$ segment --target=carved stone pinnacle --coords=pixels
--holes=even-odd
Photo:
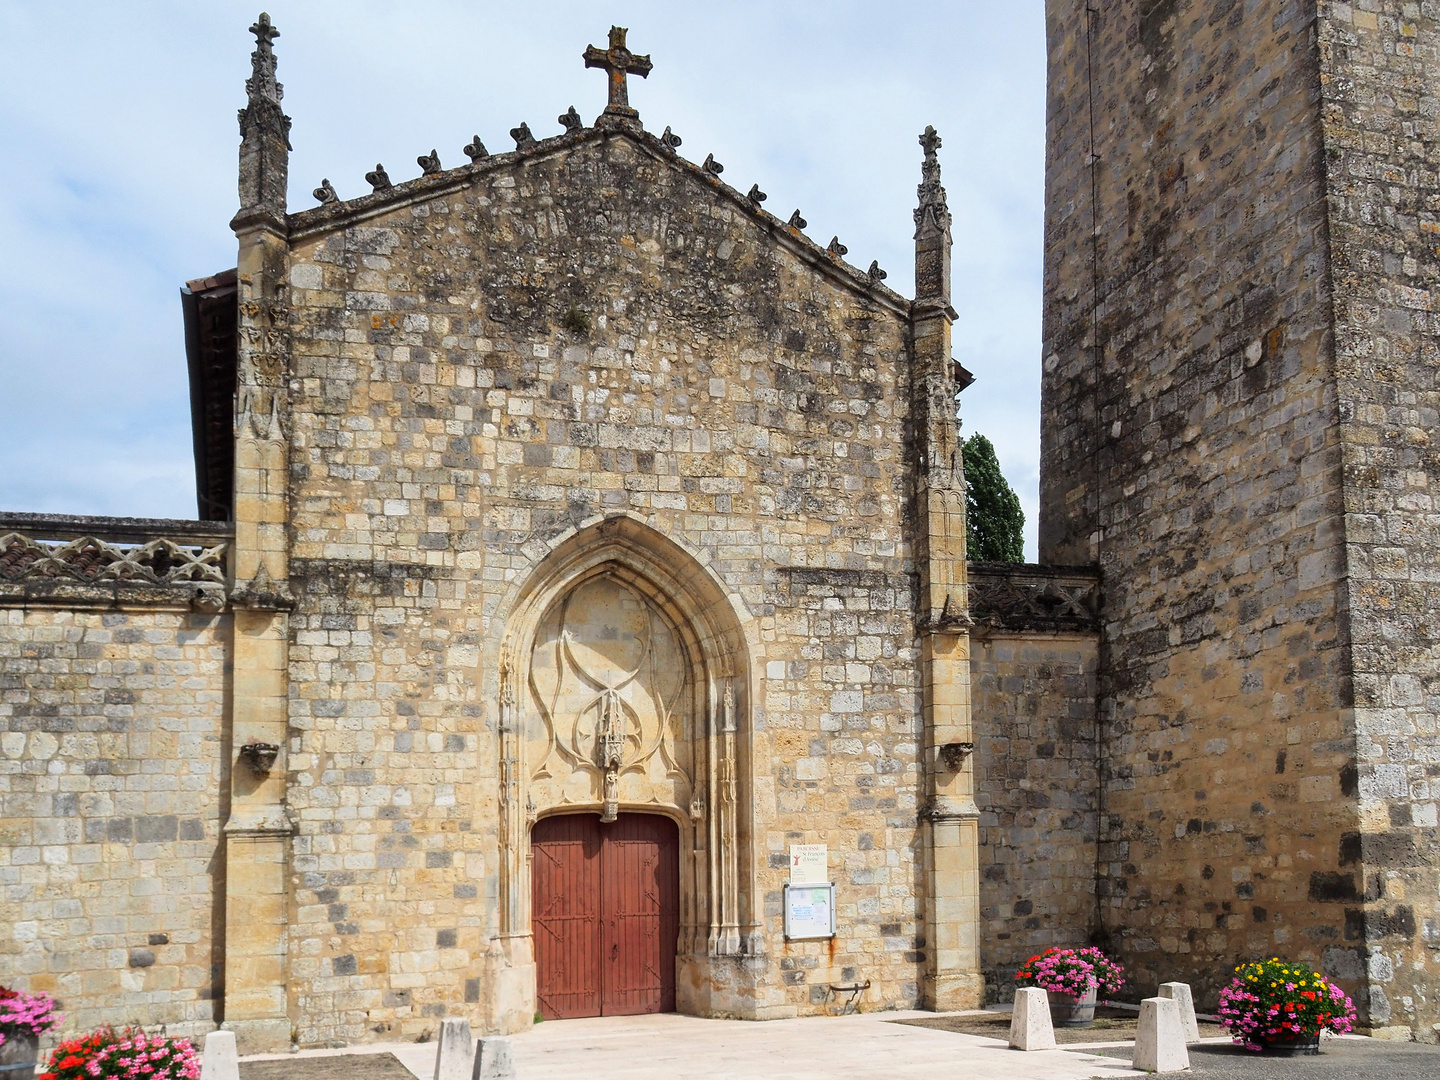
[[[246,85],[247,93],[252,102],[258,98],[278,104],[283,97],[283,87],[276,80],[276,60],[272,44],[281,34],[273,25],[268,14],[262,12],[257,21],[249,29],[256,39],[256,47],[252,55],[252,74]]]
[[[566,112],[558,117],[558,121],[564,128],[567,133],[574,133],[583,129],[585,124],[573,104]]]
[[[527,123],[522,121],[517,127],[510,130],[510,135],[515,141],[517,150],[524,150],[535,145],[537,141],[530,130]]]
[[[339,201],[337,193],[328,178],[323,178],[320,186],[313,190],[313,196],[322,204],[330,204]]]
[[[917,240],[922,232],[929,230],[937,231],[949,236],[951,221],[946,192],[941,183],[941,172],[937,153],[942,141],[933,126],[927,126],[919,138],[924,154],[922,166],[922,183],[917,187],[918,205],[914,213]]]
[[[470,143],[463,148],[463,151],[472,162],[476,162],[489,156],[488,151],[478,135],[474,135]]]
[[[422,169],[424,175],[433,175],[442,171],[441,163],[436,150],[434,149],[428,154],[423,154],[417,157],[417,163]]]

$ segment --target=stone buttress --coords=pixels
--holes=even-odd
[[[917,523],[917,563],[921,575],[917,627],[921,636],[923,727],[922,833],[925,850],[926,963],[923,994],[926,1004],[938,1010],[980,1007],[983,1001],[978,932],[978,812],[974,803],[973,742],[969,686],[970,662],[967,603],[965,493],[958,424],[950,326],[956,315],[950,303],[951,222],[937,156],[940,140],[932,126],[919,138],[924,151],[923,175],[916,212],[916,300],[912,310],[914,440]]]
[[[284,288],[287,258],[286,205],[289,118],[283,114],[272,41],[278,34],[264,13],[250,30],[256,37],[246,108],[240,112],[240,210],[231,223],[238,240],[238,369],[235,404],[234,554],[230,564],[234,616],[233,685],[230,700],[230,739],[239,757],[232,773],[230,816],[225,825],[225,1025],[236,1032],[241,1050],[288,1045],[292,1029],[287,998],[288,852],[293,827],[285,803],[289,611],[287,532],[288,319]]]

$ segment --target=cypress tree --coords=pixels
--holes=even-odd
[[[963,443],[963,463],[967,492],[967,536],[968,558],[974,561],[1019,563],[1024,561],[1022,531],[1025,519],[1018,497],[1003,476],[992,443],[982,435],[976,433]]]

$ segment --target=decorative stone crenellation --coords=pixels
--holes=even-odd
[[[979,633],[987,630],[1026,631],[1085,631],[1099,628],[1100,582],[1098,569],[1085,567],[1059,567],[1031,564],[973,563],[969,565],[970,583],[970,613]]]
[[[204,611],[220,611],[226,603],[226,555],[232,529],[225,523],[12,514],[0,515],[0,606],[28,605],[113,606],[122,604],[181,605]]]

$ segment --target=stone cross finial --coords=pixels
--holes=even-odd
[[[609,33],[609,48],[604,50],[592,45],[587,47],[583,55],[587,68],[601,68],[607,71],[609,78],[609,92],[608,103],[604,113],[631,119],[638,119],[638,112],[629,106],[628,99],[627,76],[632,73],[647,77],[653,66],[648,55],[637,55],[630,52],[626,46],[627,28],[612,26]]]
[[[919,140],[927,160],[934,159],[938,150],[943,143],[933,125],[928,125],[920,136]]]
[[[274,27],[267,12],[261,12],[256,23],[249,28],[250,32],[257,37],[257,44],[267,48],[272,45],[274,40],[280,36],[278,29]]]

